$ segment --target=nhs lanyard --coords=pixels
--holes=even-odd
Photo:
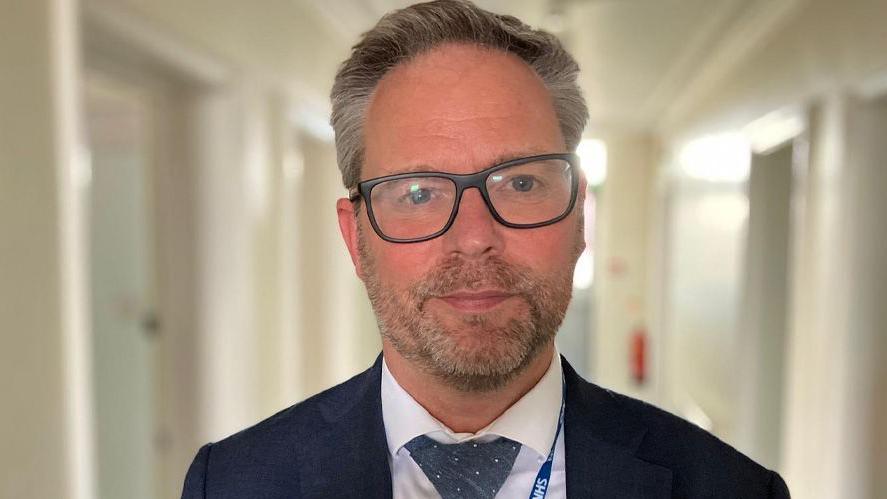
[[[557,429],[551,449],[546,461],[542,465],[537,475],[528,499],[545,499],[551,480],[551,474],[556,446],[561,431],[563,426],[565,405],[565,382],[562,376],[562,398]]]

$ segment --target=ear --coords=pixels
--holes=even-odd
[[[580,245],[577,249],[578,254],[581,254],[586,248],[587,235],[585,234],[587,227],[585,216],[585,203],[588,192],[588,185],[586,180],[584,177],[580,177],[580,181],[578,189],[578,193],[575,208],[577,211],[579,225]]]
[[[343,238],[350,255],[358,277],[363,281],[363,273],[360,261],[358,246],[357,216],[356,215],[353,202],[346,198],[341,198],[337,200],[336,206],[339,226]]]

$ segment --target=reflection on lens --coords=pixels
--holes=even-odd
[[[374,187],[371,193],[371,200],[374,217],[379,228],[387,237],[398,239],[411,239],[424,237],[443,229],[452,211],[456,193],[456,185],[448,179],[439,177],[409,177],[384,182]]]
[[[569,163],[563,160],[548,160],[517,165],[495,171],[488,177],[486,185],[490,200],[497,213],[506,221],[513,224],[528,225],[543,223],[559,217],[568,209],[572,194],[572,170]]]

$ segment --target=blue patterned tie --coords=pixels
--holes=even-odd
[[[423,435],[408,442],[405,446],[410,451],[410,456],[420,467],[443,499],[481,498],[486,499],[493,498],[506,480],[522,445],[503,437],[487,443],[467,442],[456,444],[441,444]]]

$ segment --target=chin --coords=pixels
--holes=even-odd
[[[449,352],[451,354],[436,359],[437,375],[446,383],[463,392],[487,392],[499,390],[525,371],[535,356],[532,352],[521,352],[509,351],[500,346],[491,346],[490,344],[463,350],[459,349]]]
[[[438,330],[442,337],[430,345],[426,359],[430,370],[445,381],[462,391],[489,391],[501,388],[525,370],[542,351],[553,335],[543,334],[519,326],[517,321],[513,321],[504,327],[482,328],[477,326],[446,331]]]

